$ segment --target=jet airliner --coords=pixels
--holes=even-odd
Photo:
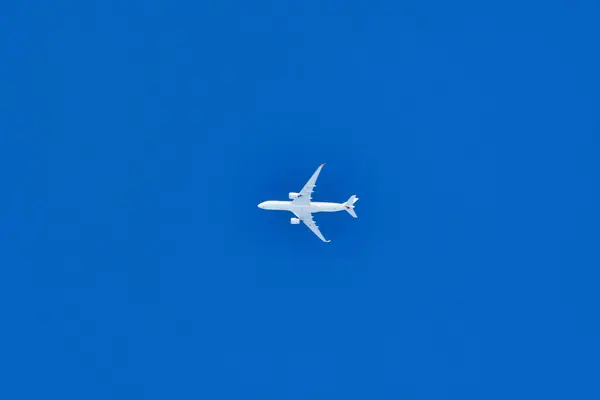
[[[319,212],[329,212],[346,211],[355,218],[357,218],[354,208],[354,204],[358,199],[354,194],[344,203],[318,202],[312,202],[312,195],[318,177],[324,164],[321,164],[299,193],[290,192],[288,196],[291,201],[266,201],[259,204],[258,207],[267,210],[272,210],[291,211],[297,218],[290,218],[290,223],[296,225],[302,222],[317,236],[324,242],[330,242],[330,240],[326,240],[319,230],[311,214]]]

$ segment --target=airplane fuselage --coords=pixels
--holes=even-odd
[[[345,204],[326,202],[312,202],[308,205],[299,205],[295,204],[291,201],[265,201],[258,205],[259,208],[267,210],[274,210],[289,211],[298,214],[310,213],[325,212],[334,212],[346,210]]]

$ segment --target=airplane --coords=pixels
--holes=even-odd
[[[354,203],[359,200],[354,194],[344,203],[312,202],[312,195],[318,177],[322,169],[325,164],[321,164],[299,193],[294,192],[290,192],[288,196],[291,201],[266,201],[258,204],[259,209],[272,210],[291,211],[297,218],[290,218],[290,224],[297,225],[302,222],[320,239],[324,242],[331,242],[322,235],[312,216],[313,213],[322,212],[328,212],[347,211],[353,218],[358,218],[354,210]]]

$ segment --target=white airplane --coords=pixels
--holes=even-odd
[[[299,193],[291,192],[289,194],[290,201],[266,201],[259,204],[258,208],[269,210],[276,210],[289,211],[295,214],[296,218],[291,218],[290,223],[296,225],[301,221],[316,235],[324,242],[330,242],[330,240],[326,240],[319,230],[312,217],[312,213],[323,212],[329,212],[346,211],[355,218],[357,218],[354,208],[354,204],[358,199],[354,194],[344,203],[316,202],[311,202],[313,190],[316,185],[317,179],[324,164],[321,164]]]

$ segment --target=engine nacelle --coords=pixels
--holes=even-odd
[[[293,200],[299,197],[300,195],[299,193],[291,192],[289,194],[289,199]]]
[[[300,219],[296,218],[291,218],[290,221],[291,224],[300,224]]]

